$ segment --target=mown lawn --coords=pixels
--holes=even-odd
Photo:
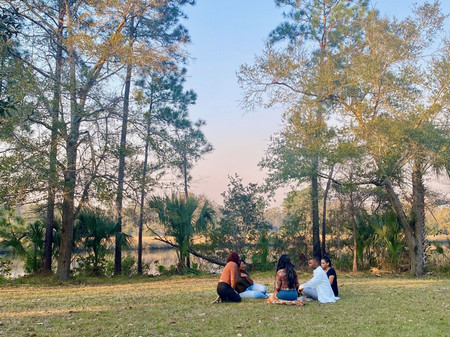
[[[296,307],[268,304],[262,300],[246,300],[239,304],[209,304],[216,296],[215,289],[218,277],[183,277],[103,280],[73,281],[69,283],[60,283],[52,279],[22,280],[0,285],[0,336],[289,336],[450,336],[450,279],[428,278],[419,280],[403,277],[378,277],[338,275],[341,300],[333,304],[308,303],[303,307]],[[272,287],[272,274],[253,274],[255,280]],[[301,274],[301,281],[305,281],[310,274]]]

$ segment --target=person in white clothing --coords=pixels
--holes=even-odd
[[[314,257],[309,260],[308,266],[314,270],[314,275],[312,279],[305,283],[300,285],[298,289],[299,294],[303,292],[303,296],[309,297],[322,303],[334,302],[340,298],[335,296],[326,273],[321,267],[321,262],[319,258]]]

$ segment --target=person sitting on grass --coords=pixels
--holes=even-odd
[[[298,289],[298,293],[303,293],[304,296],[317,300],[322,303],[334,302],[339,299],[339,297],[335,297],[328,278],[327,275],[320,265],[320,260],[318,257],[314,257],[309,260],[309,267],[314,270],[314,274],[313,278],[304,284],[301,284]]]
[[[323,257],[321,261],[321,265],[322,269],[326,272],[328,278],[332,289],[335,296],[338,296],[338,292],[337,277],[335,270],[331,265],[331,260],[327,257]]]
[[[284,253],[280,258],[277,265],[277,271],[275,281],[275,297],[282,300],[289,301],[296,301],[298,296],[297,289],[299,285],[298,278],[294,266],[291,262],[289,257]]]
[[[246,270],[246,264],[244,260],[241,260],[239,268],[240,276],[238,281],[236,285],[236,289],[238,292],[241,298],[262,299],[268,297],[267,292],[267,287],[261,284],[255,283]]]
[[[239,277],[239,273],[240,257],[236,252],[231,252],[226,260],[226,264],[222,272],[217,288],[218,298],[211,303],[230,302],[241,302],[241,298],[235,289],[237,281]]]

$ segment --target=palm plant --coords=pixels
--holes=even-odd
[[[371,219],[371,225],[375,232],[375,241],[384,245],[388,252],[390,261],[393,267],[397,267],[400,260],[401,253],[404,253],[405,244],[402,238],[402,230],[401,225],[398,220],[396,214],[392,212],[388,212],[382,216],[374,215]]]
[[[166,234],[173,237],[178,245],[177,254],[180,266],[186,268],[189,254],[189,250],[194,233],[200,233],[206,231],[208,224],[214,223],[215,212],[208,201],[198,199],[193,196],[183,197],[172,194],[171,197],[167,196],[163,197],[152,197],[148,205],[157,213],[159,221],[165,226]]]
[[[81,259],[86,269],[91,270],[93,274],[97,275],[102,273],[105,262],[105,256],[107,252],[107,245],[116,235],[120,231],[117,223],[99,211],[89,210],[82,210],[77,219],[74,229],[74,242],[83,246],[85,252],[88,254],[86,258]],[[126,247],[129,243],[129,237],[122,233],[125,237],[122,241]]]
[[[8,210],[2,209],[0,212],[0,236],[2,239],[0,242],[0,246],[8,249],[26,262],[24,268],[27,273],[36,273],[42,267],[42,263],[44,244],[44,232],[45,226],[42,222],[38,220],[32,223],[26,225],[24,219],[15,215],[14,210]]]

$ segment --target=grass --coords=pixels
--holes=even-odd
[[[450,329],[450,279],[434,277],[415,279],[404,277],[381,277],[340,274],[338,278],[341,300],[333,304],[308,303],[303,307],[296,307],[268,304],[261,300],[246,300],[238,304],[227,303],[211,305],[211,301],[216,297],[215,289],[218,276],[206,276],[198,277],[178,276],[157,278],[111,279],[76,279],[64,284],[51,278],[35,278],[4,281],[0,285],[0,336],[211,336],[283,336],[290,335],[313,336],[448,336]],[[273,273],[254,273],[254,279],[272,288]],[[300,274],[301,281],[307,280],[310,274]]]

